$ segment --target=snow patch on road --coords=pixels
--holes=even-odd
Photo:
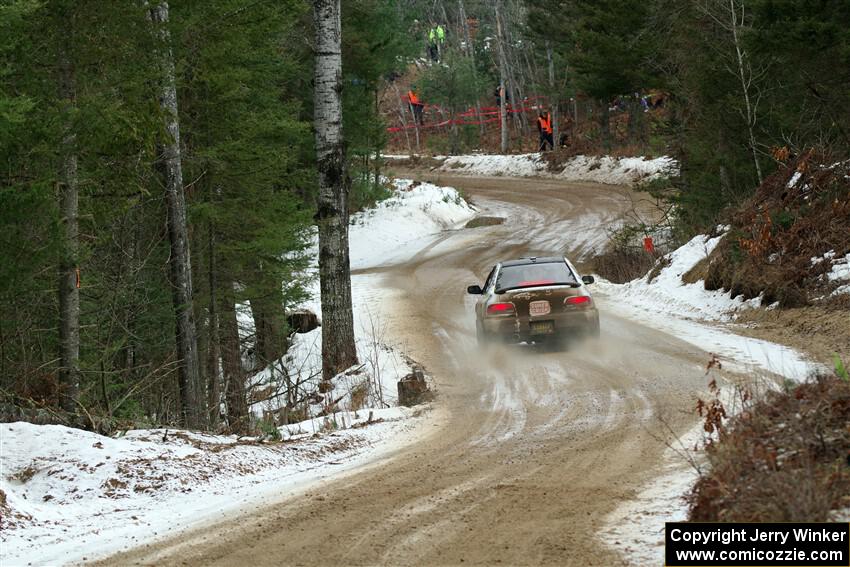
[[[510,155],[464,155],[448,157],[437,169],[446,172],[459,174],[483,176],[538,177],[554,178],[572,182],[591,182],[622,185],[631,184],[661,176],[676,175],[678,171],[675,160],[666,156],[653,159],[647,159],[642,157],[578,156],[571,158],[559,169],[551,170],[547,162],[540,153]]]
[[[688,432],[681,440],[681,446],[666,449],[662,459],[664,466],[657,478],[646,486],[632,499],[625,502],[607,516],[605,523],[607,527],[600,534],[601,538],[623,555],[629,565],[641,566],[664,565],[664,523],[687,521],[687,503],[683,499],[698,478],[698,473],[689,461],[688,452],[703,439],[701,425]]]

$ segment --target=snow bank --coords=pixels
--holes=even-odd
[[[760,306],[760,298],[745,301],[742,297],[731,298],[725,290],[706,291],[702,280],[687,285],[680,277],[712,252],[723,237],[699,235],[666,256],[669,263],[651,282],[648,275],[624,284],[612,284],[599,277],[598,291],[608,308],[621,315],[651,324],[707,351],[716,353],[725,359],[724,363],[745,371],[756,369],[773,373],[793,380],[803,380],[819,367],[793,349],[767,341],[732,334],[715,324],[734,322],[738,310]]]
[[[835,250],[830,250],[822,256],[811,258],[811,264],[814,266],[828,260],[832,265],[829,271],[825,273],[826,281],[833,283],[838,284],[838,287],[832,291],[831,295],[850,294],[850,284],[844,284],[844,282],[850,281],[850,252],[844,256],[836,256]]]
[[[350,235],[351,266],[353,270],[398,264],[408,260],[434,241],[436,236],[444,231],[461,227],[476,214],[475,209],[468,204],[455,188],[438,186],[428,183],[420,183],[409,180],[395,180],[394,185],[395,190],[392,197],[378,203],[375,208],[353,215],[351,220]]]
[[[265,443],[250,439],[161,430],[133,430],[116,439],[66,427],[14,423],[0,424],[2,460],[0,464],[0,545],[3,565],[65,564],[112,553],[150,540],[172,536],[183,529],[291,494],[325,474],[330,464],[336,474],[377,458],[410,439],[418,420],[413,418],[413,411],[405,408],[371,411],[372,422],[366,427],[370,412],[336,414],[336,420],[313,420],[290,426],[281,432],[291,442]]]
[[[546,172],[546,164],[539,153],[531,154],[507,155],[464,155],[448,157],[439,168],[440,170],[453,173],[460,173],[469,175],[527,177],[542,175]]]
[[[566,163],[563,171],[555,176],[568,181],[589,181],[608,184],[630,184],[653,179],[660,176],[678,174],[675,160],[665,156],[653,159],[646,159],[642,157],[629,157],[615,158],[607,156],[601,157],[577,156]]]
[[[610,157],[576,156],[568,160],[560,171],[551,171],[540,153],[514,155],[465,155],[448,157],[438,169],[445,172],[484,176],[547,177],[576,182],[593,182],[609,184],[630,184],[664,175],[674,175],[678,172],[675,160],[666,156],[649,160],[642,157]]]
[[[649,283],[649,275],[621,285],[611,284],[603,280],[600,287],[616,294],[618,298],[636,306],[645,305],[648,310],[663,310],[663,315],[671,315],[686,319],[714,321],[732,321],[735,311],[744,307],[760,307],[760,299],[745,301],[741,298],[731,298],[728,292],[722,290],[710,291],[705,290],[703,280],[688,285],[681,280],[682,276],[710,254],[723,238],[723,236],[711,238],[704,235],[699,235],[664,257],[670,263]]]
[[[395,299],[399,292],[386,284],[379,270],[373,273],[372,269],[405,262],[428,249],[441,238],[445,231],[459,228],[476,214],[476,210],[466,202],[456,189],[408,180],[394,180],[394,194],[372,209],[351,215],[350,242],[355,341],[361,365],[333,379],[334,389],[330,394],[342,410],[358,409],[365,403],[367,407],[382,408],[397,405],[397,381],[412,371],[410,362],[385,330],[385,310]],[[284,389],[287,374],[291,381],[302,382],[304,391],[314,391],[321,377],[321,327],[308,333],[294,335],[289,351],[281,360],[253,377],[249,386],[258,391],[265,390],[267,398],[252,404],[251,411],[258,417],[279,410],[286,400],[276,394]],[[309,291],[313,299],[301,305],[322,317],[318,279],[314,277]],[[242,309],[239,325],[250,330],[254,325],[248,309]],[[314,238],[312,257],[317,258],[318,243]],[[309,411],[317,412],[324,408],[317,402]],[[317,267],[314,263],[311,270],[315,276]]]

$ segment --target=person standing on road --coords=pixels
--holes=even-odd
[[[537,125],[539,133],[540,143],[539,151],[546,151],[547,143],[550,150],[553,149],[553,131],[550,113],[541,110],[537,119]]]
[[[436,28],[436,35],[438,55],[438,62],[442,57],[444,48],[445,38],[445,30],[441,24],[438,24]]]

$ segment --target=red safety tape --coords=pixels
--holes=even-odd
[[[419,130],[444,127],[452,124],[463,125],[475,125],[496,122],[500,120],[498,113],[488,113],[488,115],[497,114],[494,117],[481,120],[476,120],[470,121],[459,118],[453,119],[448,119],[440,122],[424,124],[418,126]],[[410,130],[418,128],[415,124],[411,124],[403,126],[387,127],[386,132],[399,132],[405,130]],[[507,114],[513,114],[536,110],[532,108],[510,109]]]
[[[419,130],[438,128],[454,124],[459,125],[476,125],[496,122],[500,120],[501,109],[497,106],[491,106],[487,107],[483,107],[479,110],[472,108],[457,114],[455,119],[448,119],[440,122],[417,125]],[[540,109],[538,105],[526,106],[517,108],[508,106],[505,113],[512,114],[532,112]],[[418,129],[416,124],[388,127],[385,130],[390,133],[394,133],[406,130]],[[439,105],[422,103],[423,111],[430,108],[436,110],[442,114],[446,113]],[[539,95],[524,98],[523,104],[540,99],[547,99],[547,97]],[[493,117],[472,121],[462,119],[473,116],[482,118],[485,117]],[[402,99],[409,103],[408,97],[402,97]]]

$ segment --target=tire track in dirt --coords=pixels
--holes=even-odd
[[[380,275],[383,285],[392,287],[392,304],[383,306],[387,328],[434,377],[439,396],[433,420],[421,440],[376,466],[321,485],[309,494],[266,504],[244,518],[219,523],[110,558],[103,565],[406,565],[410,564],[615,565],[622,561],[595,538],[607,515],[657,471],[665,446],[650,433],[657,415],[665,417],[674,431],[687,431],[695,421],[687,412],[703,385],[704,354],[674,337],[603,311],[603,339],[557,352],[521,347],[479,350],[474,344],[474,325],[465,286],[482,280],[494,262],[515,256],[566,253],[574,257],[590,255],[605,231],[604,225],[628,215],[637,199],[627,188],[532,179],[440,177],[431,181],[460,187],[488,214],[507,212],[503,225],[449,232],[406,264],[361,271]]]

